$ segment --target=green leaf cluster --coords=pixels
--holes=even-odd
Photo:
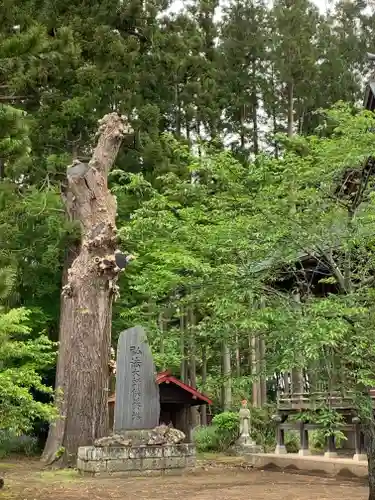
[[[44,334],[38,335],[31,335],[31,330],[27,323],[31,312],[21,308],[6,311],[0,309],[0,430],[10,430],[14,433],[22,433],[30,430],[34,421],[40,419],[48,421],[52,419],[55,414],[53,405],[39,402],[34,397],[36,391],[47,394],[52,394],[52,390],[43,383],[40,371],[52,365],[55,361],[55,354],[54,345]]]

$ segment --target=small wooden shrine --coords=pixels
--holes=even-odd
[[[211,405],[212,401],[206,396],[197,390],[173,376],[169,370],[157,373],[156,381],[159,386],[160,396],[160,424],[171,424],[177,429],[183,431],[189,440],[192,425],[191,416],[191,408],[195,406],[207,405]],[[109,409],[110,429],[113,429],[114,415],[115,393],[108,398]]]

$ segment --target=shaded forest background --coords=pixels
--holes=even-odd
[[[252,387],[262,370],[263,349],[256,332],[266,328],[264,321],[247,313],[260,305],[260,296],[245,297],[251,275],[239,275],[234,262],[259,264],[262,271],[268,255],[265,248],[257,253],[251,245],[246,249],[244,230],[234,223],[231,234],[218,231],[229,224],[233,200],[240,201],[236,209],[245,214],[259,189],[267,181],[273,186],[281,174],[279,167],[266,169],[267,162],[282,160],[286,146],[275,138],[280,133],[302,138],[291,145],[298,157],[303,157],[304,137],[327,125],[327,117],[318,110],[328,108],[340,100],[352,106],[361,102],[365,77],[369,70],[366,51],[372,51],[375,37],[375,14],[364,9],[362,3],[339,2],[324,15],[308,0],[276,0],[271,9],[259,0],[233,0],[223,7],[220,19],[215,16],[220,3],[216,0],[194,0],[178,14],[171,13],[169,0],[82,1],[4,0],[0,15],[0,240],[1,298],[3,311],[25,308],[17,323],[27,321],[28,334],[37,342],[58,340],[60,293],[65,254],[77,240],[77,228],[66,221],[60,194],[64,191],[66,168],[74,158],[87,161],[99,118],[113,109],[129,116],[135,132],[122,148],[109,181],[118,201],[118,227],[123,249],[140,257],[120,279],[120,296],[115,305],[113,321],[113,346],[121,330],[141,322],[148,330],[158,369],[169,368],[187,381],[214,396],[216,408],[230,409],[256,390],[259,406],[265,402],[265,389],[272,399],[275,389],[274,374],[282,368],[273,362],[267,365],[269,385]],[[38,368],[43,383],[53,386],[55,366],[41,363]],[[247,231],[264,231],[261,237],[271,245],[265,217],[262,226],[247,225]],[[201,185],[198,193],[188,192],[198,178]],[[292,201],[297,210],[303,203],[302,198]],[[292,257],[283,255],[276,267]],[[282,237],[276,243],[282,248]]]

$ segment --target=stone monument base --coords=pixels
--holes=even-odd
[[[179,474],[195,466],[196,453],[194,445],[182,443],[186,436],[182,431],[164,425],[152,429],[121,431],[121,433],[97,439],[93,446],[78,448],[77,468],[79,472],[93,475],[100,474],[143,475]]]
[[[195,445],[183,443],[181,444],[145,445],[113,447],[100,447],[94,446],[80,447],[78,451],[77,469],[81,474],[95,475],[114,474],[127,476],[180,474],[195,467],[196,457]]]

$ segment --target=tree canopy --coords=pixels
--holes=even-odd
[[[175,13],[168,1],[124,1],[58,3],[9,0],[0,18],[0,333],[1,427],[19,421],[18,431],[29,429],[35,417],[50,418],[53,410],[30,395],[53,386],[54,343],[58,340],[61,288],[67,256],[79,239],[79,227],[66,216],[61,196],[66,190],[66,168],[74,158],[86,163],[91,156],[98,119],[112,110],[128,116],[135,133],[125,139],[108,180],[117,201],[117,223],[121,248],[138,256],[120,280],[120,297],[115,304],[113,319],[113,347],[121,330],[141,322],[148,330],[158,369],[166,368],[215,397],[215,409],[230,409],[252,393],[260,379],[268,390],[268,401],[284,372],[310,371],[309,382],[353,391],[357,396],[374,384],[372,331],[374,275],[373,234],[374,114],[360,110],[362,79],[369,69],[364,57],[374,38],[374,14],[356,4],[339,2],[323,15],[310,1],[276,1],[271,9],[264,1],[230,1],[218,17],[219,2],[197,0]],[[320,381],[312,381],[311,374],[319,366]]]

